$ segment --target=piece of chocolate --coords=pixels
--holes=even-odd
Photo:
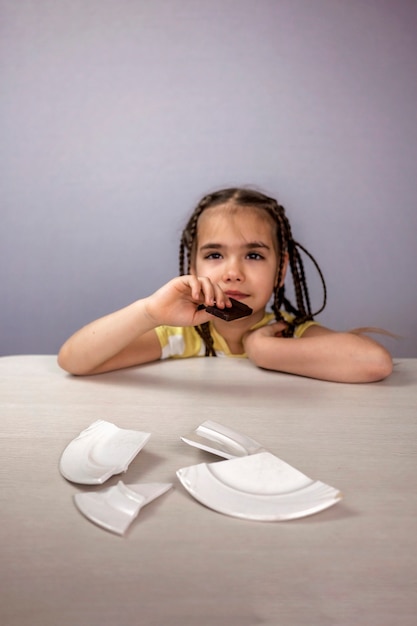
[[[248,306],[242,302],[236,300],[230,297],[231,304],[232,302],[232,307],[226,307],[223,309],[216,307],[215,305],[211,306],[206,306],[203,304],[198,305],[198,310],[204,309],[210,314],[218,317],[226,321],[230,321],[248,316],[252,314],[253,310]]]

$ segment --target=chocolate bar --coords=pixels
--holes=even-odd
[[[198,310],[204,309],[210,314],[218,317],[226,321],[230,321],[251,315],[253,311],[250,307],[243,303],[232,298],[230,298],[230,302],[232,303],[232,307],[226,307],[222,310],[214,305],[212,306],[206,306],[203,304],[198,305]]]

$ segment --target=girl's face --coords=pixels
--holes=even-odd
[[[277,282],[279,261],[276,247],[275,226],[270,218],[260,209],[231,205],[218,205],[203,212],[198,221],[197,239],[193,256],[192,270],[196,275],[209,277],[211,281],[217,283],[227,295],[248,305],[254,310],[252,321],[254,316],[261,318]]]

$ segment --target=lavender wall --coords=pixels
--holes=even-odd
[[[222,186],[252,184],[281,199],[292,220],[296,237],[316,255],[327,277],[330,304],[319,320],[339,330],[364,324],[381,326],[404,335],[400,341],[384,340],[396,356],[417,356],[417,209],[416,205],[417,123],[417,3],[413,0],[152,0],[19,0],[0,0],[1,111],[0,353],[55,353],[65,338],[82,324],[144,296],[177,273],[177,240],[183,221],[203,193]]]

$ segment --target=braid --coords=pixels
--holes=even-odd
[[[284,320],[281,311],[282,304],[286,311],[294,315],[294,318],[284,331],[283,335],[289,337],[293,336],[295,327],[309,320],[322,311],[326,305],[327,291],[323,275],[317,262],[307,249],[293,239],[291,227],[283,206],[272,200],[273,204],[270,213],[274,218],[278,227],[278,238],[279,250],[287,251],[296,299],[296,307],[285,297],[285,285],[279,286],[282,281],[283,254],[281,254],[277,285],[274,294],[273,310],[277,320]],[[300,251],[304,252],[312,261],[319,274],[322,283],[324,296],[322,306],[316,312],[312,312],[310,297],[304,266]]]
[[[195,329],[196,331],[203,340],[205,344],[205,356],[212,356],[216,357],[217,355],[214,348],[214,341],[210,331],[210,325],[208,322],[201,324],[201,326],[196,326]]]
[[[179,270],[180,276],[190,272],[192,259],[196,245],[198,220],[204,210],[211,207],[232,202],[237,206],[248,206],[266,211],[276,228],[276,236],[277,252],[279,256],[278,273],[272,308],[277,321],[285,321],[281,312],[282,307],[294,317],[283,332],[283,336],[292,337],[296,327],[321,312],[325,308],[327,297],[327,290],[323,275],[317,262],[307,249],[293,239],[291,227],[283,206],[279,205],[276,200],[254,190],[242,188],[229,188],[204,196],[195,209],[188,221],[182,233],[179,251]],[[313,263],[320,277],[323,288],[323,304],[314,314],[312,310],[303,261],[300,251],[307,255]],[[210,332],[210,323],[205,323],[195,327],[196,331],[203,340],[206,347],[206,356],[216,356],[213,339]],[[288,253],[288,260],[293,283],[296,303],[294,305],[286,296],[283,281],[286,257]]]

